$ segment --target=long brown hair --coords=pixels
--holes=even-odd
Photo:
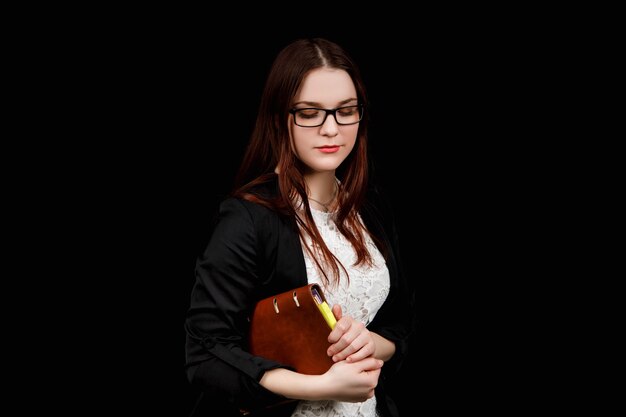
[[[292,107],[292,101],[307,74],[312,70],[323,67],[340,69],[347,72],[355,85],[358,103],[363,106],[365,113],[359,125],[356,142],[352,151],[336,171],[336,175],[340,182],[338,197],[338,207],[335,222],[339,231],[354,247],[357,257],[355,265],[367,264],[371,265],[373,261],[365,242],[366,227],[359,221],[358,213],[364,201],[368,178],[367,133],[367,99],[364,85],[357,66],[343,48],[325,38],[298,39],[280,51],[271,67],[264,89],[254,129],[236,178],[233,196],[256,202],[272,209],[283,215],[293,216],[299,226],[298,230],[302,240],[305,233],[311,238],[315,251],[304,245],[321,272],[326,285],[331,281],[338,283],[340,275],[339,266],[347,273],[344,266],[330,251],[324,242],[313,220],[308,200],[304,178],[305,166],[292,151],[288,126],[289,111]],[[277,176],[279,192],[277,196],[268,196],[253,192],[256,186],[274,180]],[[302,202],[304,216],[298,215],[296,205],[298,201]],[[322,265],[330,267],[331,279]]]

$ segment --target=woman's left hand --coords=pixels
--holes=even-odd
[[[332,357],[333,361],[337,362],[345,359],[349,362],[355,362],[374,355],[375,351],[375,343],[372,335],[362,322],[355,320],[349,315],[343,316],[340,305],[334,305],[332,310],[338,321],[329,335],[328,340],[331,344],[326,353]]]

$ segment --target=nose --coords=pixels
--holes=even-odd
[[[326,119],[320,128],[320,134],[326,136],[330,136],[330,137],[338,135],[338,125],[335,119],[334,114],[327,114]]]

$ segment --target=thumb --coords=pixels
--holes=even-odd
[[[339,320],[342,316],[342,310],[340,305],[339,304],[336,304],[332,306],[332,311],[336,319]]]

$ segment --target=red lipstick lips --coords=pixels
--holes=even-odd
[[[318,148],[321,152],[326,153],[333,153],[338,151],[340,147],[338,146],[323,146]]]

